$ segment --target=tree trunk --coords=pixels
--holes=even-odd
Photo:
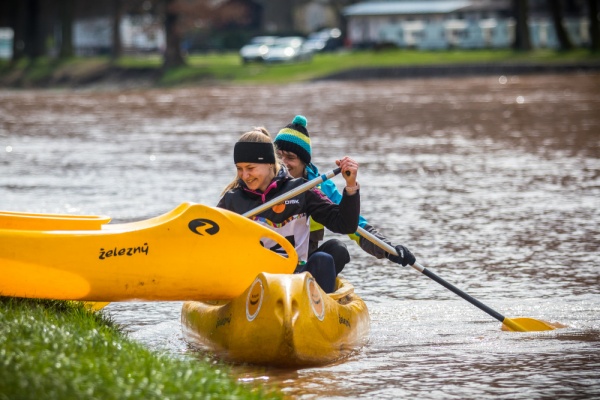
[[[596,52],[600,51],[600,33],[599,14],[598,16],[599,11],[598,4],[597,0],[588,0],[589,17],[590,27],[589,26],[590,34],[590,47],[591,51]]]
[[[42,29],[41,25],[40,4],[39,0],[28,0],[26,8],[26,22],[24,32],[24,52],[31,62],[44,54],[43,37]]]
[[[164,20],[166,37],[166,48],[164,52],[163,63],[163,69],[165,70],[185,65],[181,50],[181,36],[178,25],[179,19],[179,15],[176,8],[176,4],[177,0],[165,0]]]
[[[513,45],[513,48],[518,51],[530,51],[532,48],[529,31],[528,14],[528,0],[513,0],[513,6],[512,6],[515,19],[516,19],[515,38]]]
[[[121,31],[120,27],[121,23],[123,10],[122,5],[122,0],[113,0],[112,31],[112,44],[111,59],[114,61],[121,57],[123,51],[121,37]]]
[[[560,50],[565,51],[571,50],[574,47],[564,26],[563,21],[563,15],[561,1],[559,0],[548,0],[550,9],[557,38],[559,42]]]
[[[60,45],[59,58],[63,59],[73,57],[74,54],[73,41],[74,6],[74,0],[60,0],[58,3],[60,24],[61,28],[61,40]]]
[[[11,13],[11,27],[13,30],[12,58],[11,63],[15,64],[25,56],[24,48],[25,40],[25,33],[27,17],[27,6],[25,2],[21,0],[11,0],[11,4],[8,6]]]

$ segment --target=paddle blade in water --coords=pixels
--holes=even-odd
[[[535,319],[529,318],[505,318],[502,326],[502,330],[509,331],[519,331],[523,332],[532,331],[544,331],[553,330],[557,328],[563,328],[566,326],[559,323],[552,323]]]

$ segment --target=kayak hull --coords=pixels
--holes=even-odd
[[[292,273],[297,263],[297,255],[292,245],[279,234],[240,215],[228,211],[199,204],[184,203],[166,214],[146,220],[123,224],[103,224],[100,229],[58,230],[31,229],[0,228],[0,295],[21,297],[95,301],[162,300],[185,300],[219,298],[234,298],[243,292],[259,272]],[[288,255],[282,255],[266,249],[260,242],[267,239],[277,242]],[[70,219],[71,226],[88,223]]]
[[[230,362],[269,365],[281,367],[295,367],[327,364],[346,357],[367,341],[370,324],[369,312],[365,303],[354,291],[353,286],[344,279],[338,279],[338,290],[332,294],[325,294],[310,274],[305,272],[300,274],[278,274],[260,273],[244,293],[232,300],[206,301],[188,301],[183,304],[181,319],[185,338],[192,345],[214,352],[220,357]]]

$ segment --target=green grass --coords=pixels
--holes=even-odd
[[[169,72],[163,78],[162,83],[167,85],[192,80],[199,77],[222,81],[258,83],[279,83],[305,81],[314,79],[343,70],[364,67],[380,67],[427,65],[461,63],[508,62],[531,62],[550,63],[557,62],[600,61],[600,56],[581,49],[565,53],[550,51],[537,51],[529,53],[523,53],[506,50],[446,51],[429,52],[410,50],[393,49],[389,50],[375,51],[366,50],[316,54],[312,61],[289,64],[268,64],[252,63],[243,66],[237,53],[214,55],[191,55],[187,60],[188,65]]]
[[[186,66],[169,70],[164,73],[158,83],[165,86],[194,83],[212,82],[265,83],[280,83],[306,81],[351,68],[372,67],[411,66],[462,63],[511,62],[530,62],[543,63],[600,61],[600,54],[581,49],[565,52],[546,50],[540,50],[529,52],[515,52],[511,50],[466,50],[444,51],[424,51],[396,49],[384,50],[351,50],[334,53],[320,53],[315,55],[312,61],[290,64],[262,64],[256,63],[243,65],[237,52],[212,54],[191,55],[186,58]],[[37,60],[32,66],[22,62],[10,68],[7,61],[0,61],[0,78],[11,73],[20,72],[26,81],[34,84],[57,74],[69,74],[73,76],[82,76],[88,71],[94,71],[103,66],[115,65],[122,68],[134,68],[161,69],[162,59],[159,55],[124,56],[112,64],[107,57],[76,58],[59,62],[46,59]]]
[[[226,366],[193,360],[182,360],[152,352],[126,337],[111,320],[99,313],[91,313],[78,303],[19,299],[0,297],[0,399],[186,399],[248,399],[283,398],[280,394],[258,387],[254,388],[237,383],[229,376]]]

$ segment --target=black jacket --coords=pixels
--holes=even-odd
[[[342,201],[338,204],[333,203],[316,187],[287,200],[282,204],[265,211],[251,219],[268,227],[279,233],[291,242],[297,251],[300,262],[306,262],[308,257],[309,235],[309,217],[322,224],[333,232],[344,234],[354,233],[358,226],[360,206],[360,197],[359,192],[349,197],[344,190]],[[301,178],[291,178],[283,167],[271,183],[275,186],[267,190],[266,194],[259,191],[251,191],[240,180],[240,186],[226,192],[216,206],[241,214],[245,213],[280,195],[301,185],[307,181]],[[269,239],[265,239],[263,245],[276,251],[280,247]]]

